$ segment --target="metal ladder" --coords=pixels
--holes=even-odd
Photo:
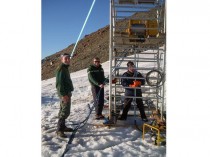
[[[158,109],[162,112],[166,111],[165,92],[166,59],[166,31],[165,18],[166,20],[165,11],[165,0],[110,0],[110,27],[109,50],[109,59],[110,73],[109,77],[110,83],[115,77],[119,81],[115,84],[109,84],[109,93],[110,97],[114,96],[114,101],[111,99],[109,99],[109,117],[111,118],[113,112],[117,113],[117,103],[121,103],[117,100],[124,98],[124,89],[120,83],[120,79],[122,78],[122,74],[126,71],[127,67],[125,65],[129,60],[133,61],[136,66],[136,69],[140,72],[145,76],[150,72],[150,79],[155,82],[155,79],[159,79],[159,75],[154,72],[152,74],[152,70],[160,71],[164,77],[164,81],[162,81],[161,85],[154,85],[152,86],[147,83],[141,87],[143,96],[142,95],[143,102],[147,102],[148,100],[153,101],[157,109]],[[154,27],[150,27],[148,26],[134,29],[138,32],[139,31],[146,32],[144,38],[146,39],[143,42],[139,40],[140,36],[131,35],[131,28],[128,24],[132,22],[132,20],[136,21],[140,23],[149,23],[148,21],[154,21],[158,24]],[[149,36],[149,30],[158,30],[158,36]],[[135,96],[134,100],[141,97]],[[141,26],[140,24],[136,25]],[[132,55],[132,57],[128,56]]]

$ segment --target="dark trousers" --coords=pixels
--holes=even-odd
[[[131,106],[131,104],[133,100],[133,98],[125,98],[124,103],[124,107],[123,112],[121,117],[126,118],[127,118],[127,115],[129,110]],[[136,100],[137,108],[139,109],[141,116],[141,118],[146,118],[145,111],[144,110],[144,106],[143,102],[141,98],[137,98]]]
[[[101,115],[102,113],[103,108],[104,104],[104,88],[101,88],[97,86],[91,85],[91,89],[93,97],[95,107],[95,111],[97,115]]]

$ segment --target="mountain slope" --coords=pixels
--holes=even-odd
[[[100,58],[102,62],[106,61],[108,60],[109,52],[109,43],[108,45],[109,37],[109,27],[107,26],[103,28],[102,28],[97,31],[85,36],[84,38],[79,41],[77,47],[75,51],[75,56],[72,58],[70,67],[70,71],[72,72],[80,70],[86,68],[91,63],[92,59],[96,56]],[[64,53],[71,53],[73,49],[74,45],[75,44],[71,44],[71,45],[64,49],[50,56],[49,56],[42,60],[42,80],[48,79],[54,77],[54,73],[57,66],[59,65],[60,61],[60,55]]]

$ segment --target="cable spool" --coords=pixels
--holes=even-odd
[[[156,69],[149,71],[146,76],[146,81],[149,86],[158,86],[162,85],[161,82],[163,83],[164,75],[163,73]]]

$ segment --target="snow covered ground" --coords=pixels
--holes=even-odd
[[[69,138],[64,139],[60,138],[55,135],[57,121],[57,116],[59,109],[59,101],[58,97],[56,93],[55,82],[55,78],[50,79],[42,81],[42,105],[41,109],[42,113],[41,116],[42,120],[41,124],[42,134],[42,157],[57,157],[62,155],[66,148],[69,150],[65,153],[66,157],[70,156],[73,157],[119,157],[119,156],[130,157],[138,156],[145,157],[162,157],[166,156],[166,147],[162,146],[157,146],[153,145],[151,141],[150,136],[146,134],[145,139],[146,140],[142,140],[142,132],[138,131],[135,127],[110,127],[112,128],[104,127],[98,127],[92,124],[103,123],[103,120],[96,121],[94,118],[95,112],[93,111],[90,116],[85,126],[78,130],[71,144],[68,145]],[[72,96],[72,100],[71,113],[66,122],[67,126],[75,128],[76,125],[71,125],[74,123],[78,123],[84,120],[88,115],[90,111],[88,107],[89,103],[91,107],[92,96],[87,76],[87,70],[85,69],[77,72],[71,73],[71,76],[73,83],[75,89]],[[109,61],[102,64],[105,71],[105,75],[108,76]],[[129,117],[126,123],[132,123],[133,121],[132,117]],[[108,86],[105,87],[105,92],[108,92]],[[72,133],[67,133],[68,137],[70,137]],[[140,118],[137,123],[141,123]],[[104,111],[105,115],[106,113],[105,109]]]

